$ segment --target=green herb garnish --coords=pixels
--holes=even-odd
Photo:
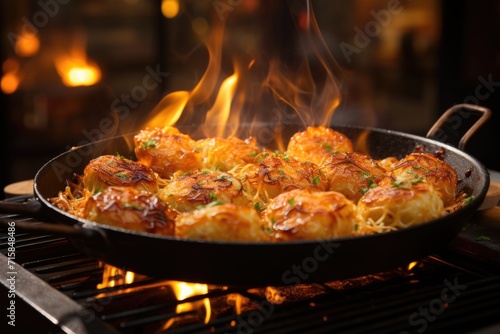
[[[145,150],[150,147],[153,148],[155,148],[157,143],[156,144],[156,140],[152,139],[150,139],[148,140],[143,142],[141,146],[141,148]]]

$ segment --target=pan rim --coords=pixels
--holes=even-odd
[[[468,160],[472,165],[479,169],[479,173],[484,176],[483,184],[478,186],[480,190],[479,194],[465,206],[452,213],[443,216],[420,224],[392,231],[359,236],[348,236],[335,238],[321,239],[314,239],[272,242],[274,241],[259,242],[212,240],[189,238],[189,239],[176,236],[171,236],[131,230],[124,228],[99,223],[75,216],[53,205],[47,198],[43,197],[38,187],[40,179],[46,169],[50,168],[53,162],[75,150],[83,148],[97,145],[136,134],[137,132],[129,133],[121,135],[90,142],[83,145],[72,147],[71,149],[61,153],[47,161],[37,172],[34,179],[34,193],[37,200],[41,201],[44,206],[73,221],[79,223],[80,227],[91,229],[101,232],[108,230],[135,236],[187,243],[220,245],[221,246],[262,246],[285,247],[293,245],[314,245],[320,242],[334,242],[338,243],[347,242],[360,241],[372,238],[377,238],[389,234],[394,236],[411,232],[416,229],[420,229],[424,226],[431,227],[440,224],[446,223],[455,216],[459,216],[468,212],[472,213],[479,208],[485,198],[490,180],[489,173],[484,164],[471,155],[451,145],[433,139],[399,131],[390,129],[384,129],[376,127],[366,127],[355,125],[341,125],[331,124],[330,128],[337,130],[340,128],[361,131],[377,132],[384,135],[388,135],[410,139],[416,142],[422,142],[445,149],[445,153],[449,151]]]

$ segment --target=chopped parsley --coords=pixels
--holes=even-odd
[[[214,201],[218,201],[218,200],[215,193],[212,191],[210,191],[209,194],[210,198],[212,202]]]
[[[399,180],[391,182],[391,186],[394,188],[400,187],[404,182],[404,180]]]
[[[475,196],[471,196],[467,197],[467,198],[463,200],[462,205],[465,206],[469,204],[469,203],[475,199]]]
[[[333,152],[334,154],[333,149],[330,144],[326,143],[323,143],[321,146],[326,150],[328,154],[333,154]]]
[[[421,177],[416,177],[415,179],[410,181],[411,184],[414,185],[418,183],[423,182],[424,179]]]
[[[479,236],[474,239],[476,241],[491,241],[491,238],[487,236]]]
[[[125,203],[123,204],[125,208],[130,208],[138,210],[144,210],[144,208],[143,207],[136,204],[130,203]]]
[[[261,212],[262,210],[260,202],[256,202],[254,205],[254,207],[257,211]]]
[[[117,173],[116,176],[121,179],[124,180],[128,179],[128,175],[126,173],[120,172],[121,173]]]
[[[360,174],[364,179],[367,179],[371,177],[371,174],[365,171],[361,171]]]
[[[263,161],[265,158],[269,156],[269,153],[267,152],[265,152],[261,154],[257,157],[257,162],[259,163]]]
[[[119,159],[125,160],[125,157],[118,152],[116,152],[116,157],[121,158]]]
[[[296,202],[294,198],[291,198],[287,200],[288,204],[293,206]]]
[[[221,175],[217,176],[216,180],[218,180],[227,181],[225,180],[231,181],[231,178],[229,176],[225,175]]]
[[[319,175],[317,175],[311,180],[312,181],[310,182],[316,186],[320,185],[319,184]]]
[[[152,139],[150,139],[148,140],[143,142],[141,146],[142,149],[147,150],[145,149],[152,147],[150,148],[155,148],[157,143],[156,144],[156,140]]]
[[[267,233],[272,233],[273,231],[273,229],[268,227],[264,227],[263,225],[263,230]]]

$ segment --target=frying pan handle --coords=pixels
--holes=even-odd
[[[105,237],[100,232],[94,229],[82,227],[78,225],[73,225],[73,226],[58,224],[33,221],[21,221],[11,220],[4,218],[0,218],[0,226],[13,227],[17,230],[36,234],[55,235],[73,238],[98,241],[103,239]]]
[[[21,214],[25,214],[30,216],[35,215],[40,213],[42,209],[42,205],[39,201],[35,200],[25,202],[19,203],[21,202],[16,202],[0,201],[0,213]]]
[[[464,123],[469,124],[473,121],[468,119],[475,114],[480,114],[479,118],[472,124],[458,142],[458,148],[464,150],[466,144],[470,138],[491,116],[491,110],[481,106],[470,104],[464,104],[455,105],[446,110],[430,129],[427,134],[426,137],[443,142],[447,142],[450,138],[459,137],[459,133],[460,127],[464,127]]]

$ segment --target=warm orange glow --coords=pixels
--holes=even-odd
[[[163,15],[167,18],[172,18],[176,17],[179,11],[179,1],[177,0],[163,0],[161,6],[161,10]]]
[[[56,57],[55,62],[55,66],[63,84],[69,87],[86,86],[90,86],[98,83],[101,79],[101,70],[97,64],[87,59],[83,41],[82,38],[76,40],[77,45],[73,47],[69,54]]]
[[[6,94],[10,94],[14,93],[17,89],[20,83],[20,80],[16,73],[12,72],[8,72],[10,73],[5,73],[2,77],[0,84],[1,90]]]
[[[22,33],[16,41],[15,50],[16,50],[16,54],[22,57],[27,57],[32,56],[37,53],[40,47],[40,42],[38,38],[35,34],[27,33]]]
[[[412,262],[408,265],[408,271],[410,271],[419,263],[416,261]]]
[[[240,315],[242,311],[242,307],[244,299],[243,298],[240,294],[234,293],[233,294],[229,294],[227,297],[227,301],[228,305],[232,305],[234,308],[235,313],[236,315]]]
[[[178,91],[169,94],[163,98],[153,111],[154,116],[148,121],[148,126],[154,127],[158,127],[162,128],[174,125],[180,117],[189,99],[190,93],[186,91]]]
[[[193,19],[193,20],[191,24],[193,31],[197,33],[199,36],[203,36],[202,37],[207,35],[209,31],[209,25],[207,21],[203,18],[201,17],[200,17]]]
[[[281,295],[279,291],[275,288],[270,286],[268,286],[265,291],[265,294],[266,298],[270,303],[275,304],[282,304],[286,299],[286,297]]]
[[[103,274],[102,283],[98,284],[96,288],[100,289],[117,286],[117,285],[130,284],[134,282],[135,274],[132,272],[123,270],[110,265],[105,264],[104,267]]]
[[[179,282],[172,281],[171,286],[177,299],[177,300],[181,301],[193,296],[208,294],[208,285],[204,284],[195,283]],[[176,306],[176,313],[179,314],[195,310],[195,311],[199,311],[204,308],[205,312],[205,317],[204,322],[207,323],[210,321],[211,315],[211,306],[209,298],[205,298],[201,301],[189,302],[181,303]],[[164,330],[170,328],[173,324],[175,322],[175,318],[168,321],[163,328]]]
[[[238,79],[237,74],[234,74],[223,81],[220,88],[219,93],[211,109],[207,113],[205,124],[209,129],[204,133],[208,136],[212,136],[223,137],[225,132],[229,130],[230,135],[236,133],[238,120],[236,118],[236,122],[228,123],[229,116],[232,110],[232,103]],[[211,130],[213,127],[215,131]]]
[[[306,28],[303,49],[311,52],[304,58],[302,64],[291,68],[275,59],[261,59],[253,54],[233,55],[234,74],[227,76],[221,71],[222,53],[231,48],[223,48],[224,34],[224,22],[215,20],[212,27],[204,18],[195,18],[192,23],[192,28],[203,41],[208,52],[208,63],[203,75],[193,89],[176,91],[167,94],[154,109],[148,121],[140,128],[151,127],[167,128],[183,122],[200,125],[198,135],[209,137],[226,137],[237,136],[241,138],[256,137],[265,133],[255,124],[261,124],[270,127],[266,133],[278,148],[283,148],[285,141],[281,136],[285,133],[281,129],[286,122],[300,122],[304,125],[329,125],[334,112],[341,102],[341,92],[340,88],[341,70],[331,54],[320,33],[319,28],[312,12],[306,11],[308,24]],[[177,6],[177,1],[163,0],[162,7]],[[260,1],[254,1],[255,6],[259,5]],[[245,127],[241,126],[246,121]]]

